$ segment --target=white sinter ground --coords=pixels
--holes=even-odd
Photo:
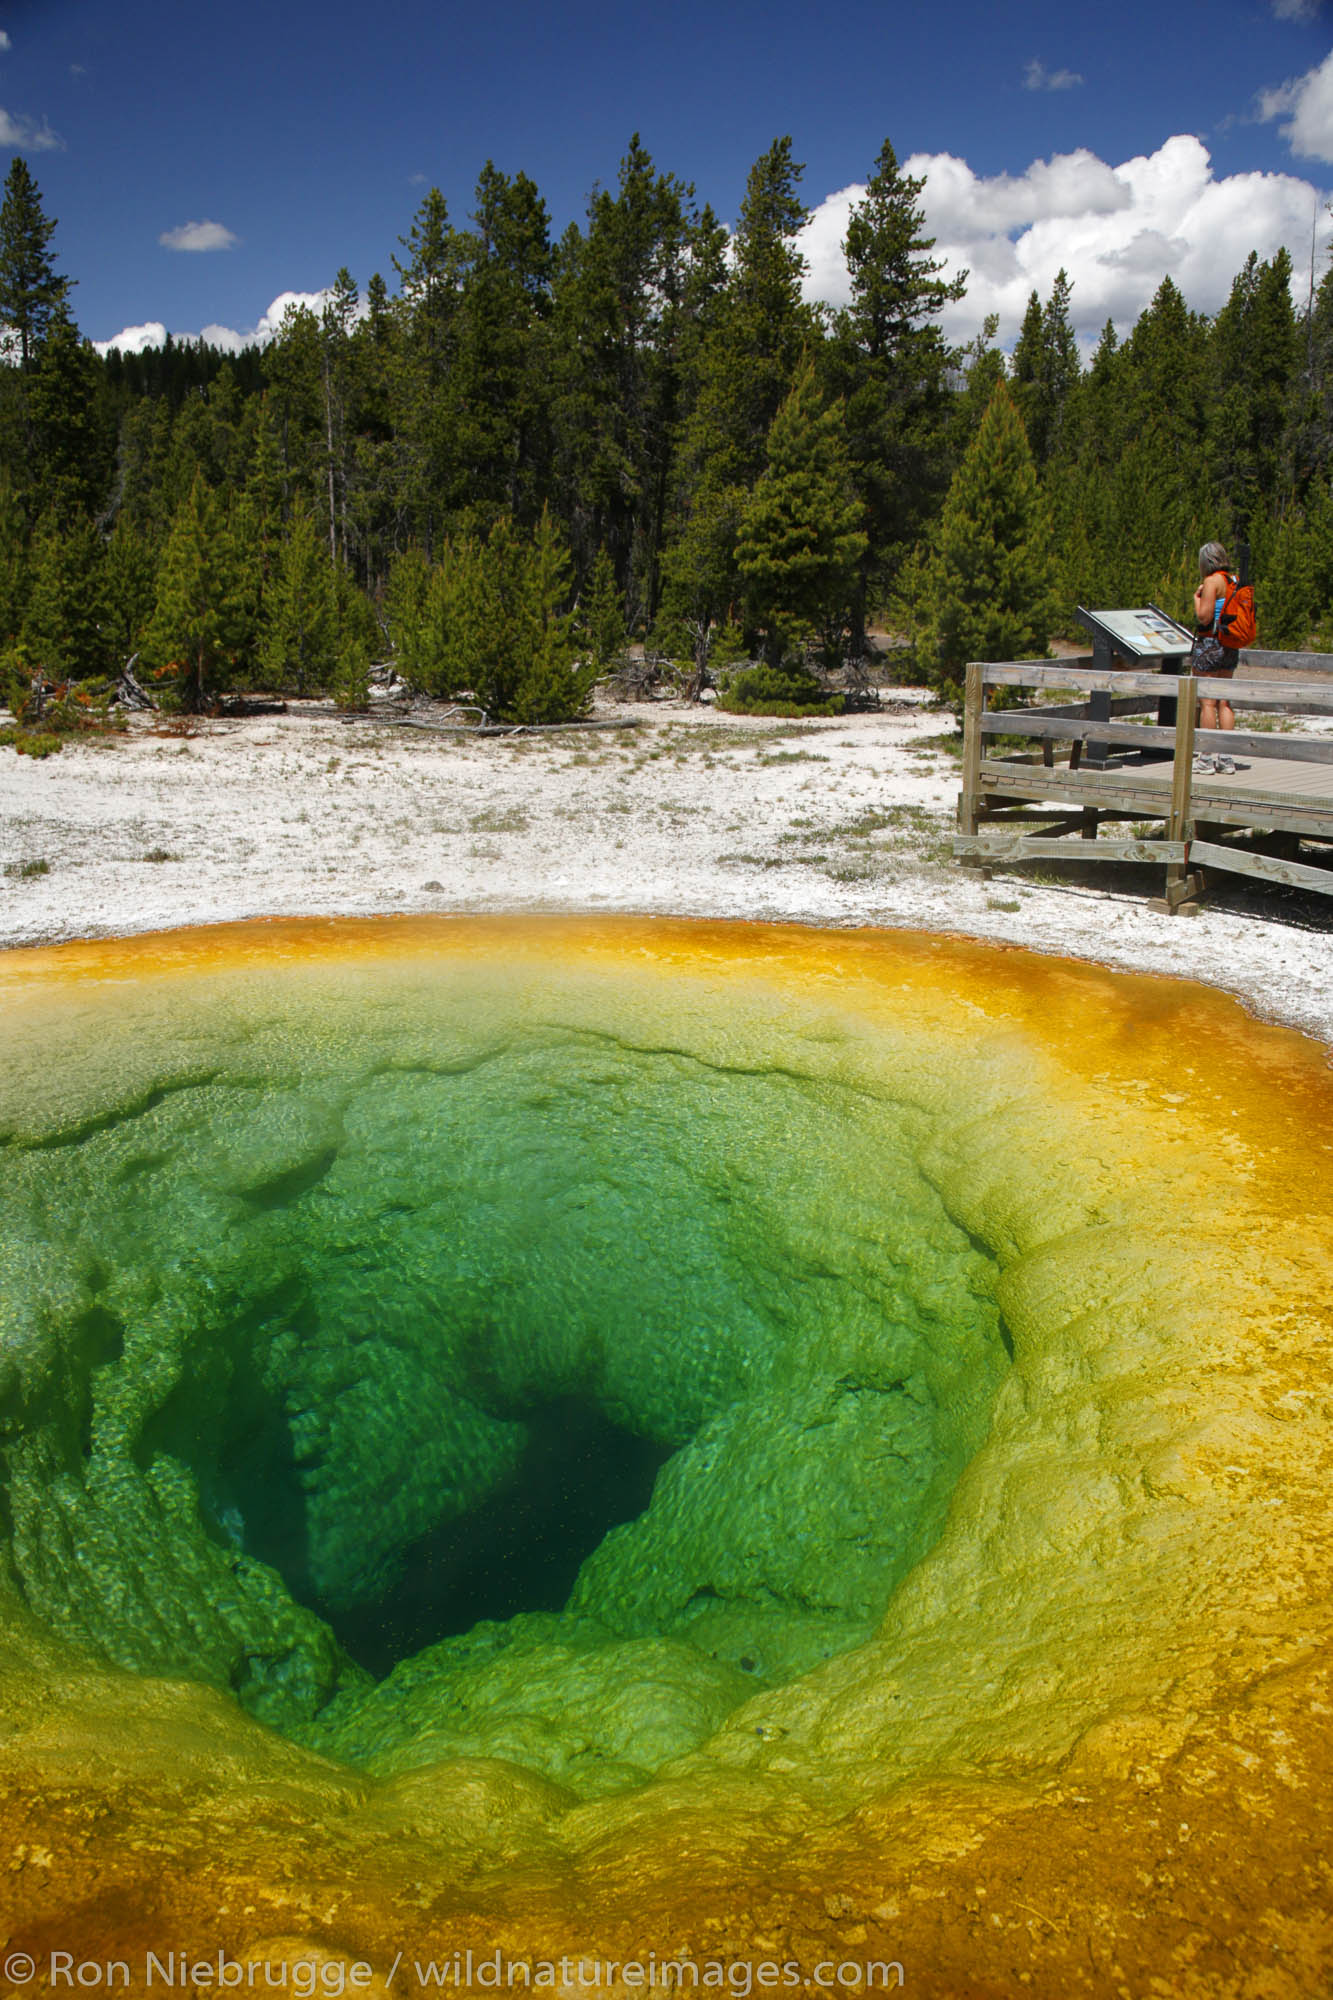
[[[894,689],[877,715],[793,722],[738,717],[662,701],[597,712],[636,719],[637,728],[470,740],[386,722],[341,720],[330,707],[308,703],[284,715],[202,722],[190,737],[163,734],[156,719],[135,718],[125,736],[76,742],[40,763],[0,747],[0,946],[15,946],[268,915],[491,911],[634,912],[946,931],[1100,961],[1119,968],[1206,980],[1237,994],[1255,1012],[1333,1043],[1333,900],[1264,889],[1236,878],[1214,884],[1201,912],[1169,918],[1146,907],[1161,885],[1155,870],[1061,865],[984,880],[949,859],[959,768],[953,718],[918,690]]]

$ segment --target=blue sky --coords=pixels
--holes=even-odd
[[[376,268],[393,281],[391,258],[427,186],[438,185],[461,222],[483,161],[535,178],[558,230],[581,213],[592,184],[613,182],[627,138],[637,129],[659,165],[691,180],[727,221],[734,220],[750,164],[775,136],[790,131],[815,219],[806,240],[814,291],[836,298],[845,212],[885,136],[926,180],[926,212],[944,250],[975,275],[950,331],[964,338],[992,308],[1011,340],[1029,288],[1044,291],[1062,262],[1074,278],[1074,310],[1087,337],[1108,316],[1130,320],[1169,269],[1195,306],[1214,311],[1251,246],[1267,256],[1284,240],[1308,273],[1311,221],[1318,217],[1322,269],[1330,224],[1321,204],[1333,182],[1333,17],[1323,0],[1217,0],[1180,6],[1136,0],[1093,14],[1062,4],[838,4],[595,4],[460,6],[453,0],[381,0],[378,7],[276,0],[202,7],[175,0],[0,0],[0,166],[21,150],[59,224],[55,246],[82,330],[100,342],[136,326],[240,338],[263,326],[281,295],[317,293],[344,263],[362,285]]]

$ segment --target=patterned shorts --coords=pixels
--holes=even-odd
[[[1200,635],[1195,638],[1191,652],[1189,666],[1193,673],[1211,678],[1234,676],[1237,664],[1237,649],[1224,647],[1219,639],[1212,635]]]

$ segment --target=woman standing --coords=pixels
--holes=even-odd
[[[1225,547],[1217,541],[1206,542],[1199,551],[1200,582],[1193,596],[1197,631],[1190,657],[1190,672],[1213,679],[1233,676],[1238,662],[1238,649],[1225,644],[1220,635],[1220,622],[1225,601],[1237,582]],[[1205,699],[1200,702],[1200,728],[1234,730],[1235,711],[1227,700]]]

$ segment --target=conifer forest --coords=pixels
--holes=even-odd
[[[1333,272],[1296,283],[1285,251],[1263,262],[1238,240],[1231,296],[1212,318],[1197,312],[1168,276],[1123,339],[1109,324],[1086,366],[1075,339],[1067,278],[1031,299],[1012,356],[998,350],[994,321],[951,349],[939,321],[967,284],[946,279],[926,231],[921,190],[885,141],[846,232],[850,303],[837,311],[805,301],[797,234],[807,216],[791,140],[779,138],[753,166],[735,232],[632,139],[615,178],[558,239],[534,182],[484,166],[465,218],[432,189],[376,274],[331,273],[322,311],[291,309],[273,341],[230,355],[196,342],[101,356],[78,331],[76,288],[27,162],[16,157],[5,182],[0,230],[0,695],[19,716],[62,699],[94,703],[126,665],[167,704],[198,711],[241,691],[319,692],[363,706],[371,663],[390,661],[412,686],[518,721],[570,719],[585,711],[592,683],[632,640],[715,679],[746,660],[753,690],[799,704],[810,670],[861,656],[870,626],[908,639],[912,672],[951,693],[966,659],[1032,656],[1089,604],[1154,602],[1185,616],[1203,539],[1248,542],[1265,646],[1333,645]]]

